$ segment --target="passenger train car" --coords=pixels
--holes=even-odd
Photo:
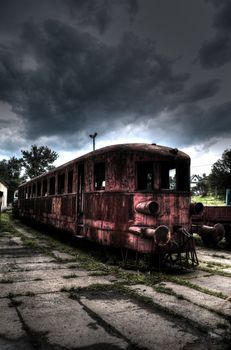
[[[19,217],[31,219],[72,233],[78,237],[83,237],[106,246],[118,247],[124,251],[131,250],[141,253],[165,255],[172,259],[174,253],[180,260],[183,254],[187,254],[187,261],[197,262],[195,247],[192,235],[189,234],[191,225],[191,214],[200,212],[202,208],[199,204],[192,205],[190,199],[190,157],[179,150],[154,144],[120,144],[102,148],[82,156],[54,169],[23,184],[19,187],[17,208]]]

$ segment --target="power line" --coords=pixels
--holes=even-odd
[[[200,167],[207,166],[211,166],[214,164],[212,163],[208,164],[196,165],[191,165],[191,167]]]

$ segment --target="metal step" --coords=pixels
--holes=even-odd
[[[86,237],[82,235],[78,235],[76,234],[73,236],[79,239],[86,239]]]

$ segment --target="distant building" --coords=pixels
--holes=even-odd
[[[7,198],[8,190],[8,186],[5,182],[0,179],[0,211],[1,211],[5,208],[7,207]]]

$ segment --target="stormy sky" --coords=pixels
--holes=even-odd
[[[97,148],[111,144],[129,142],[139,142],[156,143],[182,149],[192,157],[192,173],[209,173],[210,167],[221,155],[224,150],[231,147],[231,0],[39,0],[0,0],[0,159],[16,156],[20,156],[20,150],[29,148],[31,144],[46,145],[60,154],[57,165],[92,150],[92,141],[88,135],[97,132],[96,144]]]

